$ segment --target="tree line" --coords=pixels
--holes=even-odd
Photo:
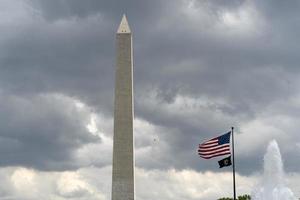
[[[238,196],[237,200],[251,200],[251,196],[246,194],[245,195],[239,196]],[[223,198],[219,198],[218,200],[233,200],[233,198],[225,197],[221,197]]]

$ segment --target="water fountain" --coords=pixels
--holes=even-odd
[[[264,157],[264,171],[263,178],[260,185],[254,191],[252,195],[252,199],[257,200],[297,200],[294,195],[292,191],[287,187],[286,188],[285,183],[283,165],[279,148],[277,142],[273,139],[268,146],[267,151]]]

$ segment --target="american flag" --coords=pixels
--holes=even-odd
[[[200,156],[201,157],[205,159],[208,159],[219,156],[227,155],[231,154],[230,149],[230,139],[231,131],[220,136],[209,140],[201,144],[199,144],[198,153]]]

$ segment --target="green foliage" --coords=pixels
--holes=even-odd
[[[238,200],[251,200],[251,196],[246,194],[242,196],[240,196],[239,195]]]
[[[239,195],[237,200],[251,200],[251,196],[246,194],[244,195],[240,196]],[[233,200],[233,198],[225,197],[221,198],[217,199],[219,200]]]

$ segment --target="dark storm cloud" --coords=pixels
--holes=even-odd
[[[133,19],[141,22],[144,18],[156,16],[152,14],[163,12],[166,4],[165,2],[156,0],[150,2],[148,1],[129,0],[125,1],[120,1],[116,0],[106,1],[102,0],[98,1],[92,0],[83,1],[77,0],[68,0],[64,1],[58,0],[51,1],[43,0],[27,0],[31,6],[41,11],[42,16],[43,16],[48,20],[58,20],[63,18],[78,17],[86,17],[93,14],[102,13],[113,20],[118,23],[123,13],[126,13],[130,16],[134,16],[135,19]],[[143,26],[145,25],[139,24]]]
[[[89,116],[86,111],[78,109],[71,98],[60,95],[53,94],[33,96],[18,96],[1,93],[0,101],[2,105],[0,109],[0,118],[1,134],[0,138],[1,166],[23,166],[32,167],[44,170],[63,170],[77,167],[77,163],[74,163],[74,151],[85,144],[98,142],[99,138],[90,134],[85,127],[89,120]]]
[[[112,65],[113,43],[114,35],[109,36],[107,31],[108,27],[101,16],[95,16],[85,19],[62,20],[58,22],[48,23],[40,18],[32,18],[24,15],[25,20],[29,24],[24,27],[21,22],[17,22],[7,29],[16,27],[17,34],[14,32],[7,40],[2,42],[1,47],[1,67],[2,71],[1,75],[1,81],[5,88],[13,92],[18,93],[61,92],[67,93],[72,96],[78,96],[82,99],[93,102],[93,98],[101,102],[110,102],[112,98],[112,91],[104,89],[113,87],[113,69]],[[107,103],[104,109],[108,107],[111,109],[111,103]],[[100,97],[96,90],[100,90],[102,94]]]
[[[260,19],[266,24],[267,29],[257,30],[258,36],[237,35],[228,36],[226,32],[214,33],[214,26],[203,27],[199,24],[184,24],[184,20],[189,20],[185,18],[181,19],[170,18],[165,29],[157,30],[149,41],[160,41],[156,43],[149,43],[145,48],[148,54],[143,57],[144,72],[139,79],[150,85],[154,85],[163,90],[159,94],[158,99],[168,102],[180,94],[195,97],[206,96],[223,99],[227,105],[217,106],[226,115],[234,115],[233,119],[220,121],[207,117],[215,123],[207,125],[201,122],[204,113],[200,109],[198,116],[187,117],[183,115],[178,117],[163,110],[160,113],[160,108],[147,110],[145,104],[137,102],[137,113],[149,120],[161,125],[179,129],[177,134],[169,134],[166,138],[170,139],[172,147],[168,155],[172,156],[173,151],[178,153],[171,163],[184,168],[193,163],[193,158],[189,156],[194,149],[195,140],[207,139],[214,129],[216,134],[221,133],[221,125],[224,129],[234,125],[238,126],[244,121],[255,119],[258,113],[263,112],[265,107],[277,102],[286,100],[297,92],[297,79],[299,72],[295,69],[299,63],[298,47],[291,45],[298,37],[287,38],[283,36],[295,27],[291,26],[285,27],[286,29],[273,32],[268,28],[277,25],[277,21],[267,17],[262,13],[258,13],[267,18]],[[251,172],[259,167],[260,157],[256,155],[239,155],[240,167],[240,172]],[[216,18],[221,17],[219,13],[214,10],[209,21],[213,24],[220,22]],[[226,10],[232,11],[233,8],[225,7],[211,3],[212,8],[220,9],[220,12]],[[190,125],[191,118],[199,118],[199,125],[194,127]],[[183,108],[176,111],[183,114],[187,111]],[[189,161],[186,166],[182,160]],[[217,111],[213,109],[209,110],[213,113]],[[290,133],[294,138],[297,134]],[[263,149],[258,153],[263,154]],[[200,26],[198,30],[194,27]],[[168,91],[178,91],[169,93]],[[295,156],[293,152],[289,154]]]
[[[166,129],[166,133],[160,133],[168,148],[162,149],[158,167],[193,168],[200,170],[211,169],[211,163],[199,164],[194,151],[197,143],[223,131],[233,125],[238,126],[255,119],[267,107],[290,98],[297,93],[299,56],[298,38],[297,34],[300,29],[297,24],[299,5],[296,1],[275,2],[259,1],[164,1],[144,1],[132,0],[124,1],[36,0],[27,0],[23,7],[19,5],[21,12],[10,12],[7,18],[13,17],[18,20],[1,23],[0,27],[4,35],[0,42],[0,81],[2,90],[21,96],[52,92],[62,93],[82,100],[99,112],[111,118],[113,108],[114,56],[115,32],[121,17],[124,12],[128,15],[129,22],[134,33],[136,116]],[[30,160],[23,165],[42,168],[43,154],[54,153],[56,149],[62,152],[61,156],[69,157],[70,148],[64,147],[57,141],[53,141],[53,146],[59,146],[35,156],[40,160]],[[241,171],[250,173],[258,168],[258,157],[252,154],[248,156],[239,156]],[[190,104],[186,107],[176,103],[177,97],[185,97],[197,102],[206,99],[204,104],[193,108]],[[291,105],[289,115],[298,118],[298,114],[294,113],[295,107]],[[22,163],[9,156],[10,163]],[[155,96],[147,102],[148,96],[154,91]],[[36,144],[43,143],[43,138],[38,138]],[[53,118],[61,119],[59,111]],[[145,162],[142,167],[155,166]],[[13,110],[17,119],[18,110]],[[9,147],[4,145],[4,150],[8,151]],[[52,165],[44,164],[51,168],[56,169]],[[43,119],[38,119],[39,123],[43,124]],[[299,139],[293,132],[292,137]],[[64,131],[57,131],[58,136]],[[76,145],[70,149],[77,149]],[[177,156],[172,156],[175,151]]]

